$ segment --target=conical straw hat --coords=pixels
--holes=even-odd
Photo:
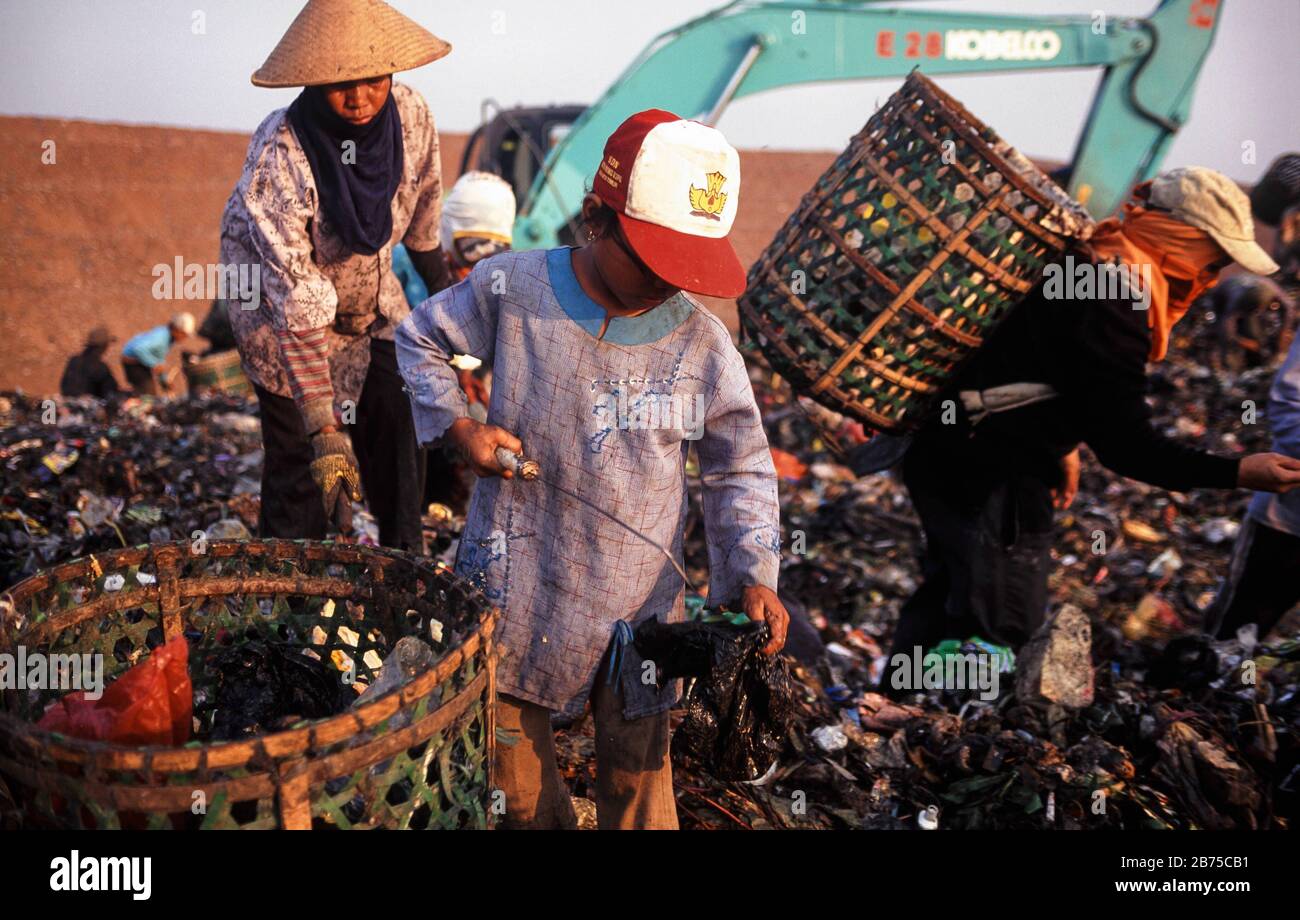
[[[289,87],[319,85],[380,76],[412,69],[434,61],[449,53],[451,46],[381,0],[309,0],[261,67],[251,77],[252,84],[264,87]]]

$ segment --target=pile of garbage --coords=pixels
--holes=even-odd
[[[790,728],[771,767],[753,780],[721,779],[681,744],[673,751],[679,812],[683,828],[1278,828],[1292,825],[1300,780],[1300,638],[1300,619],[1292,613],[1269,638],[1245,633],[1227,642],[1211,642],[1198,629],[1225,570],[1248,495],[1242,492],[1170,493],[1110,474],[1085,451],[1079,493],[1072,507],[1060,514],[1051,587],[1053,619],[998,677],[997,693],[932,688],[895,702],[877,690],[899,608],[918,585],[922,536],[905,489],[891,473],[858,478],[842,464],[782,381],[755,367],[753,376],[781,481],[784,536],[782,596],[797,615],[789,641],[794,713],[781,713]],[[117,546],[190,537],[247,536],[257,519],[260,441],[253,403],[229,396],[126,402],[114,408],[91,400],[45,401],[17,394],[0,394],[0,588],[54,563]],[[1232,455],[1269,447],[1263,411],[1274,367],[1214,372],[1208,319],[1188,320],[1166,361],[1154,367],[1152,403],[1158,426],[1181,442]],[[556,745],[580,815],[589,823],[594,776],[592,724],[589,717],[561,732]],[[463,518],[436,505],[430,549],[450,562]],[[701,590],[708,582],[704,529],[696,511],[686,539],[688,574]]]
[[[1289,826],[1294,816],[1297,753],[1294,736],[1300,715],[1294,688],[1300,677],[1300,643],[1293,640],[1255,649],[1253,683],[1243,680],[1241,648],[1215,648],[1219,664],[1208,686],[1203,675],[1189,688],[1150,679],[1175,656],[1140,644],[1121,661],[1093,668],[1092,703],[1069,709],[1016,680],[991,702],[974,693],[931,692],[897,703],[872,690],[867,655],[849,656],[834,648],[827,663],[794,668],[803,696],[788,747],[776,770],[754,783],[721,781],[674,751],[679,810],[683,826],[712,828],[1085,829],[1190,828],[1245,829]]]
[[[3,489],[0,493],[0,590],[54,563],[124,546],[183,539],[232,539],[247,538],[255,528],[260,504],[261,442],[254,401],[222,395],[163,400],[131,398],[117,404],[86,398],[52,400],[7,392],[0,395],[0,466],[3,470]]]
[[[1278,828],[1292,825],[1300,782],[1300,638],[1300,618],[1293,613],[1269,638],[1247,632],[1227,642],[1212,642],[1198,631],[1225,570],[1249,494],[1242,492],[1171,493],[1108,473],[1085,451],[1078,498],[1059,518],[1051,590],[1055,618],[1021,654],[995,694],[934,689],[894,702],[877,692],[899,607],[918,586],[921,532],[901,480],[889,473],[858,479],[841,464],[783,383],[757,368],[752,374],[781,480],[785,548],[780,590],[789,607],[804,609],[823,649],[794,649],[800,708],[779,767],[757,782],[721,782],[675,750],[679,815],[685,828]],[[1187,324],[1169,359],[1151,372],[1156,425],[1182,442],[1232,456],[1269,448],[1263,410],[1275,365],[1238,373],[1211,373],[1209,318]],[[702,527],[687,542],[693,580],[707,584]]]

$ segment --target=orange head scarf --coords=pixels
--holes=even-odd
[[[1204,231],[1174,218],[1166,212],[1149,209],[1136,202],[1147,199],[1150,183],[1145,181],[1133,190],[1135,201],[1125,202],[1121,216],[1106,219],[1096,227],[1090,243],[1099,260],[1109,261],[1113,259],[1135,268],[1149,288],[1148,326],[1151,330],[1150,361],[1160,361],[1165,357],[1171,331],[1197,298],[1216,283],[1218,272],[1212,265],[1228,257],[1223,249]]]

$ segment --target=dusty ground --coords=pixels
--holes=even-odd
[[[179,309],[190,309],[201,321],[208,303],[154,300],[152,266],[181,258],[187,263],[213,261],[218,253],[220,212],[240,172],[248,138],[241,134],[29,118],[0,118],[0,132],[7,140],[0,158],[0,233],[9,243],[0,253],[0,390],[18,388],[39,394],[55,392],[66,357],[79,349],[89,328],[102,322],[120,339],[109,354],[116,371],[121,344],[129,335],[162,322]],[[744,152],[745,198],[733,237],[745,264],[756,258],[801,197],[833,158],[833,153]],[[443,134],[443,171],[448,180],[456,175],[466,136]],[[734,329],[737,320],[733,302],[717,300],[709,303]],[[41,163],[45,140],[55,141],[55,164]]]

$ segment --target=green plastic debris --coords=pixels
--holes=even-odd
[[[748,617],[742,612],[729,611],[708,607],[704,597],[697,595],[688,595],[685,599],[686,621],[706,623],[727,623],[734,626],[742,626],[750,622]]]
[[[946,662],[949,657],[959,658],[972,653],[985,655],[997,660],[999,673],[1008,674],[1014,672],[1015,654],[1009,647],[998,645],[977,636],[973,636],[962,642],[950,639],[941,642],[932,648],[927,655],[940,655]]]

